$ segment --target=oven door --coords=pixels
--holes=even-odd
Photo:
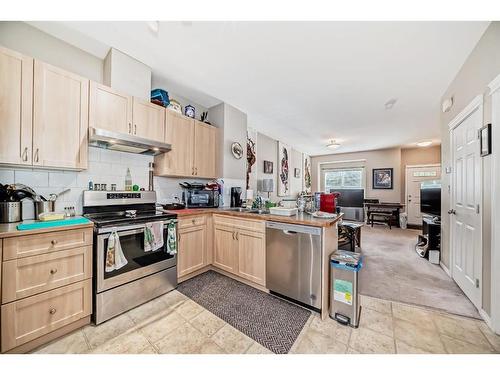
[[[167,226],[165,221],[164,234],[164,246],[158,250],[146,252],[144,250],[144,224],[120,227],[116,227],[119,238],[122,251],[128,263],[120,269],[107,272],[105,270],[106,255],[109,237],[114,228],[102,228],[97,235],[97,265],[96,269],[97,273],[97,292],[101,292],[177,265],[177,256],[166,253]]]

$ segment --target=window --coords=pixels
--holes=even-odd
[[[323,184],[325,192],[330,192],[331,189],[355,189],[364,188],[364,168],[344,168],[340,169],[327,169],[323,170]]]

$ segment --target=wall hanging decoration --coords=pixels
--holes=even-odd
[[[373,172],[373,189],[393,189],[393,168],[381,168],[379,169],[373,169],[372,174]]]
[[[290,146],[287,145],[281,142],[278,142],[278,165],[279,169],[278,180],[278,196],[288,196],[290,193],[289,166],[291,153],[290,152]]]
[[[492,141],[491,128],[491,124],[487,124],[479,130],[480,138],[480,155],[483,157],[488,155],[492,153]]]
[[[311,168],[311,159],[309,155],[303,154],[303,190],[309,195],[312,191],[312,187]]]
[[[191,105],[187,105],[184,110],[185,114],[185,116],[193,118],[195,118],[195,107]]]
[[[271,161],[264,161],[264,173],[267,174],[272,174],[273,172],[273,162]]]
[[[236,159],[241,159],[243,156],[243,149],[240,143],[236,142],[233,142],[231,146],[231,151],[233,155]]]
[[[246,188],[250,190],[250,175],[252,172],[252,166],[255,164],[256,160],[256,146],[255,141],[251,139],[247,131],[247,162],[246,183]]]
[[[296,178],[300,178],[300,169],[298,168],[294,168],[294,177]]]

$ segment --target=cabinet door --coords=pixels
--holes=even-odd
[[[199,121],[195,120],[194,133],[194,172],[197,177],[212,178],[216,178],[216,155],[217,129],[210,125],[205,124]]]
[[[237,274],[237,250],[235,236],[235,232],[233,228],[220,226],[216,226],[214,233],[214,244],[213,265],[225,271]]]
[[[37,60],[34,61],[34,107],[33,130],[33,164],[37,166],[79,169],[87,169],[88,140],[87,136],[88,128],[88,114],[89,80]]]
[[[142,101],[134,97],[133,102],[133,134],[138,136],[144,138],[160,142],[165,142],[165,116],[166,118],[165,108],[154,104]]]
[[[32,110],[33,76],[33,59],[13,51],[0,47],[0,163],[17,164],[24,164],[28,165],[32,164]]]
[[[240,277],[261,285],[265,286],[266,261],[265,242],[265,235],[262,233],[247,231],[238,231],[236,236],[238,247],[238,273]]]
[[[90,82],[90,94],[89,117],[89,126],[93,128],[98,128],[120,133],[130,134],[132,131],[132,97],[115,91],[109,87],[94,82]]]
[[[198,226],[179,230],[178,262],[177,267],[178,277],[181,277],[193,272],[206,266],[207,265],[206,254],[206,226]]]
[[[193,160],[194,130],[194,120],[172,111],[166,110],[166,142],[171,144],[173,150],[155,157],[155,174],[163,176],[194,176]]]

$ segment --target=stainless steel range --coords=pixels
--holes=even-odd
[[[152,191],[131,192],[127,191],[84,191],[83,198],[83,215],[95,223],[94,234],[94,290],[93,319],[95,323],[99,324],[132,308],[148,301],[177,287],[177,256],[169,254],[167,250],[167,228],[170,223],[176,223],[176,215],[163,212],[156,211],[156,193]],[[106,271],[106,255],[108,247],[108,239],[115,230],[118,236],[122,252],[127,261],[126,265],[114,270]],[[160,221],[164,222],[163,229],[164,246],[156,250],[146,252],[144,245],[144,235],[146,223]]]

